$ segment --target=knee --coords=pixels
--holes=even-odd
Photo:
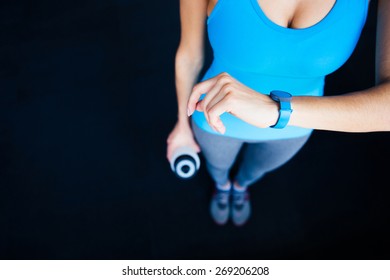
[[[230,164],[227,163],[223,161],[207,161],[206,164],[208,169],[211,170],[215,171],[224,172],[230,169]]]
[[[243,178],[249,179],[251,180],[255,178],[259,178],[263,176],[268,170],[263,169],[265,168],[242,168],[239,173],[240,177]]]

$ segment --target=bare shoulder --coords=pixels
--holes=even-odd
[[[207,16],[207,7],[209,0],[180,0],[180,15],[181,33],[180,48],[187,50],[185,52],[200,58],[203,51],[203,47],[205,30],[205,24]]]
[[[209,16],[217,3],[220,0],[207,0],[208,4],[207,2],[207,15]]]
[[[384,6],[388,7],[390,3],[390,1],[386,0],[378,0],[378,5],[379,3],[380,7]],[[369,1],[372,2],[372,0]]]
[[[390,18],[388,15],[390,12],[390,0],[378,0],[377,26],[377,32],[376,55],[376,66],[377,82],[390,81],[390,22]]]
[[[198,23],[203,20],[207,17],[207,8],[209,1],[210,0],[180,0],[180,14],[182,26],[184,24],[194,24]]]
[[[192,12],[197,13],[205,13],[207,10],[208,3],[214,1],[216,2],[218,0],[195,0],[197,1],[191,0],[180,0],[180,7],[186,9],[192,9]]]

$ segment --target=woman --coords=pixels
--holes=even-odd
[[[248,187],[259,180],[267,173],[281,166],[292,158],[304,145],[314,129],[349,132],[390,131],[390,16],[390,0],[378,0],[376,86],[362,91],[346,93],[338,96],[323,96],[324,78],[344,64],[352,53],[357,43],[366,20],[370,0],[180,0],[181,38],[176,57],[176,81],[178,104],[178,121],[168,138],[167,158],[171,157],[174,150],[181,146],[189,146],[204,154],[208,171],[215,182],[215,192],[211,201],[211,214],[216,224],[226,224],[230,215],[235,225],[243,225],[250,215]],[[205,24],[208,28],[209,39],[214,52],[214,61],[200,82],[196,84],[198,76],[203,66]],[[242,156],[237,174],[230,178],[229,172],[242,148]]]

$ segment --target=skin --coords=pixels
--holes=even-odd
[[[181,0],[182,36],[176,58],[176,80],[179,112],[178,121],[168,138],[167,158],[169,159],[173,150],[181,145],[189,145],[200,151],[193,137],[189,123],[189,117],[196,110],[204,112],[208,122],[213,129],[222,134],[226,131],[219,117],[222,113],[227,112],[253,125],[263,128],[268,127],[276,123],[278,116],[278,104],[274,102],[264,93],[257,92],[244,85],[226,73],[222,73],[210,79],[197,84],[195,82],[203,65],[203,52],[205,20],[215,6],[216,0]],[[376,85],[365,90],[327,97],[312,97],[294,96],[291,103],[293,110],[290,120],[289,125],[330,131],[359,132],[390,131],[390,17],[386,16],[390,13],[390,0],[378,0],[378,14],[376,54]],[[272,0],[258,0],[259,4],[270,19],[281,26],[293,28],[302,28],[310,26],[316,23],[326,15],[334,4],[335,0]],[[199,97],[203,92],[208,92],[203,100],[199,102]]]

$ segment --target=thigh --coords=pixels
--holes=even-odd
[[[231,167],[235,160],[240,150],[243,145],[243,141],[229,137],[224,136],[210,133],[205,131],[197,126],[193,120],[192,122],[192,128],[194,135],[195,139],[199,145],[202,153],[207,163],[213,166],[218,168],[222,168],[226,169]]]
[[[290,139],[276,140],[264,142],[254,143],[246,143],[243,152],[241,166],[245,169],[258,169],[263,172],[268,172],[281,166],[286,163],[299,152],[311,136],[309,134],[308,136]]]

